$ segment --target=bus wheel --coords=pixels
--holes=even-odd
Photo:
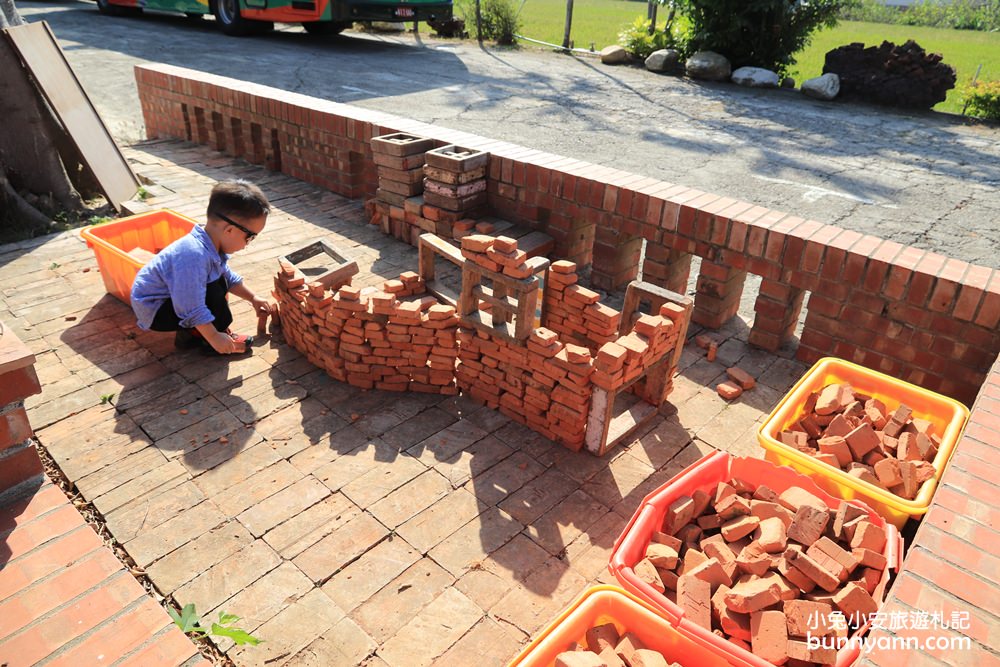
[[[302,25],[307,33],[317,35],[337,35],[347,28],[351,26],[350,22],[323,21],[321,22],[303,22]]]
[[[239,5],[239,0],[217,0],[215,3],[215,14],[216,20],[225,34],[233,36],[241,36],[249,34],[252,32],[251,22],[241,16]]]

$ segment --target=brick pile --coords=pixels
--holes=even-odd
[[[377,166],[378,184],[375,198],[372,202],[371,223],[379,225],[383,231],[409,243],[414,243],[414,222],[408,221],[406,203],[418,197],[423,192],[423,185],[425,153],[435,144],[432,140],[402,133],[373,137],[371,144],[374,162]],[[410,218],[417,217],[411,211]]]
[[[360,289],[346,284],[330,292],[318,283],[306,284],[303,275],[282,270],[275,279],[275,295],[278,300],[286,339],[312,363],[324,369],[334,378],[360,388],[447,394],[457,394],[454,369],[458,354],[456,336],[459,320],[453,307],[439,304],[433,296],[420,296],[425,293],[424,281],[414,272],[405,272],[396,280],[385,281],[381,290],[370,288]]]
[[[564,338],[585,346],[594,351],[617,338],[621,320],[621,313],[610,307],[600,303],[600,294],[578,284],[577,264],[564,260],[552,262],[547,275],[544,303],[544,324]]]
[[[527,262],[528,257],[526,253],[518,248],[518,242],[514,239],[502,236],[494,237],[482,234],[472,234],[461,237],[461,252],[463,257],[484,268],[517,279],[526,279],[532,277],[532,272]]]
[[[644,642],[632,632],[626,631],[621,635],[614,623],[606,623],[588,629],[584,638],[584,644],[578,643],[569,650],[557,655],[554,667],[616,667],[628,665],[632,667],[680,667],[680,663],[674,662],[668,663],[660,652],[647,648]]]
[[[593,383],[606,390],[613,391],[639,378],[649,367],[663,359],[668,358],[677,346],[681,320],[686,312],[676,304],[668,303],[662,306],[658,315],[641,314],[635,321],[631,332],[614,340],[606,342],[600,347],[596,356]]]
[[[921,485],[935,476],[936,472],[933,462],[941,445],[941,438],[933,432],[933,422],[915,417],[908,406],[900,404],[893,411],[882,401],[856,391],[847,384],[831,384],[811,394],[803,408],[803,417],[779,435],[783,443],[843,471],[852,476],[910,500],[915,498]]]
[[[644,558],[633,567],[637,577],[676,602],[690,621],[777,665],[794,659],[813,664],[836,663],[836,649],[828,648],[860,626],[880,607],[875,598],[886,568],[886,530],[859,507],[842,501],[835,510],[813,494],[794,486],[779,494],[764,485],[755,486],[736,478],[711,490],[699,490],[675,499],[664,512],[661,531],[653,534]],[[833,636],[829,643],[811,647],[805,639],[810,632],[813,637]],[[833,611],[842,613],[846,623],[830,623]]]
[[[534,328],[525,346],[519,345],[472,328],[460,328],[458,336],[460,346],[459,363],[455,372],[459,387],[474,398],[574,451],[581,449],[584,441],[592,391],[590,379],[593,371],[593,360],[588,349],[577,345],[562,343],[554,331],[544,328]]]

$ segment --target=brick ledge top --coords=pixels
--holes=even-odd
[[[35,356],[31,351],[16,335],[7,325],[0,321],[0,374],[5,374],[34,364]]]

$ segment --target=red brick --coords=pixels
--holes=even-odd
[[[32,444],[19,448],[0,449],[3,454],[0,458],[0,493],[30,479],[40,476],[44,473],[42,464],[37,452]]]
[[[55,509],[68,507],[67,497],[58,487],[50,483],[46,483],[31,495],[4,506],[0,507],[0,538],[5,533],[25,524]],[[82,524],[81,519],[77,525]]]
[[[23,407],[6,412],[0,418],[0,452],[7,448],[17,444],[23,443],[32,436],[32,430],[26,413]]]
[[[0,600],[4,600],[44,578],[56,572],[102,546],[103,542],[89,526],[81,526],[75,530],[47,544],[28,556],[7,563],[0,578]]]
[[[41,392],[40,384],[34,366],[28,366],[0,375],[0,407],[17,400],[20,400]]]
[[[750,621],[751,642],[753,653],[758,657],[777,665],[783,664],[787,659],[787,645],[788,639],[786,618],[784,613],[780,611],[763,611],[751,614]]]
[[[114,622],[105,624],[82,642],[49,663],[53,667],[74,667],[115,661],[149,640],[162,629],[172,622],[164,610],[151,599],[146,598],[136,607],[116,618]]]
[[[685,613],[685,617],[692,622],[706,629],[711,629],[711,583],[688,574],[678,577],[677,590],[677,603]]]
[[[119,667],[146,667],[150,665],[160,665],[169,666],[182,664],[200,652],[191,641],[177,629],[171,628],[165,633],[158,635],[150,644],[131,655],[116,666]]]
[[[114,616],[134,601],[144,597],[146,593],[130,575],[124,573],[87,593],[71,605],[53,614],[41,618],[41,622],[14,637],[4,641],[3,647],[25,664],[32,664],[59,650],[62,646]],[[111,632],[128,630],[113,623],[105,627]],[[99,664],[99,660],[93,658],[75,665]],[[68,597],[56,598],[51,606],[69,601]],[[109,663],[120,656],[107,654],[105,658]],[[68,654],[62,654],[58,660],[64,660]],[[146,603],[156,606],[151,600],[147,599]],[[109,552],[103,551],[111,558]],[[74,663],[62,662],[69,665]]]
[[[733,400],[739,397],[743,393],[743,389],[737,384],[731,381],[724,381],[726,382],[719,383],[716,388],[718,394],[726,400]]]

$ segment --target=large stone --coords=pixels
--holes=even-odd
[[[677,65],[679,58],[679,52],[674,49],[660,49],[652,53],[646,58],[645,63],[647,70],[657,72],[663,72],[672,69]]]
[[[728,59],[720,54],[709,51],[701,51],[695,53],[686,61],[685,68],[688,76],[695,79],[714,81],[728,81],[731,74],[731,65]]]
[[[629,59],[628,53],[623,47],[616,45],[610,45],[601,50],[600,55],[601,61],[603,64],[612,65],[626,63]]]
[[[738,85],[756,88],[774,88],[778,86],[779,82],[779,77],[777,73],[763,68],[753,67],[740,67],[733,72],[731,76],[731,81]]]
[[[833,73],[827,73],[827,74],[804,81],[801,88],[803,94],[817,99],[826,100],[832,100],[837,96],[840,90],[840,80],[838,75]]]

